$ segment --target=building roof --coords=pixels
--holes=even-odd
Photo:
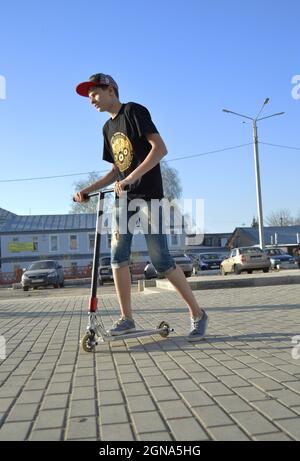
[[[0,230],[1,233],[28,232],[58,231],[95,229],[96,221],[96,214],[85,214],[52,215],[21,216],[14,215],[4,222]]]
[[[16,216],[16,215],[0,207],[0,231],[1,229],[8,219],[9,219]]]
[[[293,244],[297,244],[297,232],[300,238],[300,225],[296,225],[294,226],[278,226],[264,227],[264,231],[265,243],[267,245],[275,244],[275,234],[277,234],[277,244],[287,244],[285,245]],[[249,227],[250,228],[239,227],[241,228],[236,228],[230,239],[234,237],[238,233],[245,233],[252,239],[254,244],[259,242],[259,232],[257,228]]]

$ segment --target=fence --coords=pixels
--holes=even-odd
[[[86,266],[73,266],[68,268],[64,268],[64,276],[65,280],[90,278],[92,273],[92,265]],[[0,271],[0,286],[11,285],[15,283],[20,283],[22,278],[23,270],[20,268],[16,268],[14,272],[10,272],[4,273]],[[135,279],[142,278],[144,273],[144,270],[146,263],[142,262],[133,263],[130,267],[131,273]]]

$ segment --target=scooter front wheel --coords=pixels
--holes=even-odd
[[[89,332],[82,337],[80,343],[82,348],[84,352],[95,352],[95,346],[96,344],[93,335]]]

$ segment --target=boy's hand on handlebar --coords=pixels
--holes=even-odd
[[[75,193],[73,197],[73,201],[75,202],[79,202],[80,203],[88,201],[90,199],[87,196],[87,194],[81,191],[80,191],[76,193]]]
[[[117,181],[115,184],[115,193],[119,196],[126,191],[130,189],[130,185],[133,183],[130,179],[129,177],[121,181]]]

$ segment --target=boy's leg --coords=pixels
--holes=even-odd
[[[135,326],[132,319],[131,302],[131,280],[129,267],[132,236],[131,232],[126,232],[127,226],[127,209],[125,209],[126,203],[120,206],[116,202],[113,212],[111,251],[111,263],[116,290],[120,307],[122,318],[115,323],[110,331],[110,334],[115,335],[128,333],[135,330]],[[126,229],[124,229],[124,221],[125,219]]]
[[[188,341],[197,341],[204,338],[207,329],[208,321],[208,317],[205,311],[200,308],[190,287],[181,268],[176,265],[170,254],[166,235],[161,228],[159,225],[159,233],[150,232],[145,234],[149,253],[153,264],[158,272],[164,273],[164,274],[173,285],[177,291],[182,297],[186,303],[189,309],[191,318],[191,330],[188,336]],[[161,221],[161,215],[159,219]]]
[[[172,283],[176,290],[182,297],[186,303],[188,307],[190,312],[190,316],[194,318],[202,318],[204,311],[201,309],[196,300],[192,290],[189,285],[183,272],[180,266],[176,265],[176,269],[173,270],[166,273],[166,276],[171,283]]]
[[[130,273],[129,266],[126,266],[118,268],[113,268],[113,276],[116,290],[121,311],[122,316],[128,318],[132,320],[131,297],[131,278]]]

